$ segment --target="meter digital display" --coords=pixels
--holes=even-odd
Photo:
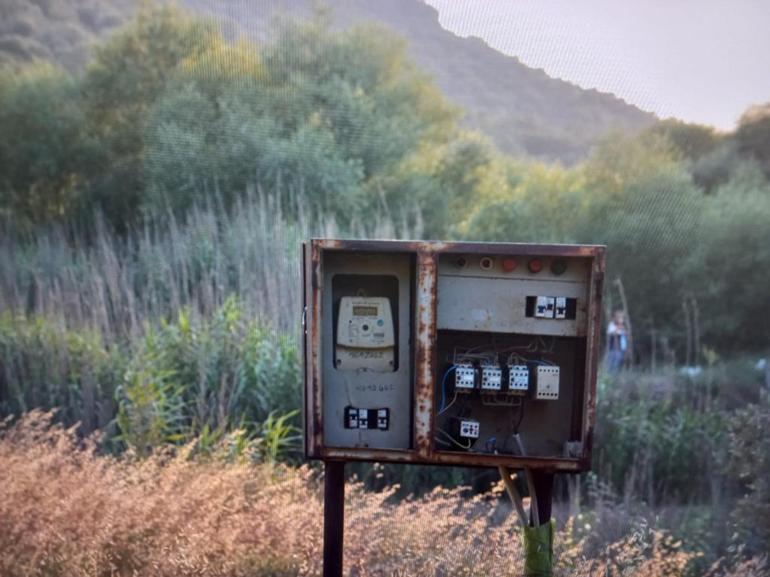
[[[375,306],[353,306],[353,316],[376,316],[378,312],[378,308]]]

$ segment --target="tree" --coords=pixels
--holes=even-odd
[[[694,287],[684,273],[684,264],[695,246],[701,217],[703,197],[685,170],[654,173],[629,184],[620,198],[607,199],[606,203],[593,199],[581,224],[578,239],[583,242],[607,244],[607,279],[622,278],[631,316],[637,320],[637,327],[649,322],[675,339],[680,336],[683,325],[680,314],[682,298],[691,294]]]
[[[770,178],[770,102],[766,104],[749,108],[740,119],[738,127],[734,135],[734,139],[741,154],[756,161],[759,165],[766,177]]]
[[[124,225],[133,219],[146,185],[144,167],[147,151],[146,137],[151,108],[168,84],[180,63],[204,52],[214,31],[207,22],[191,18],[177,8],[167,6],[157,7],[143,3],[135,20],[112,36],[105,44],[97,47],[92,61],[88,66],[82,87],[88,132],[98,142],[101,155],[86,167],[89,178],[89,204],[99,206],[115,225]]]
[[[469,239],[528,242],[576,242],[577,226],[585,216],[584,211],[585,192],[583,187],[582,176],[579,171],[536,163],[521,165],[507,164],[506,184],[495,186],[496,194],[487,193],[483,195],[489,202],[476,203],[468,209],[469,217],[463,228],[463,236]]]
[[[7,72],[0,74],[0,133],[4,135],[0,142],[0,210],[17,222],[43,223],[68,216],[79,195],[84,179],[81,168],[95,150],[83,132],[83,112],[79,102],[77,84],[67,73],[50,65],[38,64],[16,74]]]
[[[620,134],[610,134],[598,144],[582,167],[587,190],[589,190],[592,198],[621,197],[629,184],[646,178],[653,174],[680,170],[681,155],[667,137],[651,132],[646,132],[634,137],[625,136]]]
[[[723,142],[723,137],[711,126],[688,123],[674,119],[667,119],[652,126],[647,132],[661,136],[668,140],[684,159],[695,161],[712,152]]]
[[[253,182],[256,172],[256,160],[260,145],[275,132],[275,123],[261,111],[263,69],[256,47],[243,43],[231,47],[220,36],[212,36],[204,51],[180,62],[166,86],[150,106],[145,137],[147,149],[144,162],[146,191],[141,201],[142,208],[149,214],[171,207],[178,211],[187,207],[200,196],[216,191],[227,199],[244,190],[247,182]]]
[[[219,38],[210,38],[207,50],[181,62],[172,78],[151,109],[146,160],[148,197],[146,205],[151,211],[166,203],[180,210],[197,196],[215,190],[227,202],[251,185],[284,195],[291,211],[297,201],[333,213],[342,221],[351,221],[375,208],[391,205],[389,182],[402,164],[427,146],[442,146],[454,133],[454,113],[430,82],[407,60],[401,39],[372,26],[333,33],[322,15],[306,23],[284,22],[279,25],[276,42],[263,48],[244,43],[229,47]]]
[[[689,289],[698,300],[701,311],[703,339],[710,347],[727,352],[765,352],[770,341],[770,331],[767,324],[759,320],[770,315],[770,248],[768,241],[768,224],[770,220],[770,185],[755,166],[744,164],[727,183],[717,189],[714,195],[706,198],[697,234],[688,248],[688,253],[683,272]]]

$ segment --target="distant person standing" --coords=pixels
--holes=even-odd
[[[628,345],[627,331],[624,312],[619,309],[614,311],[612,319],[609,323],[607,329],[607,361],[608,369],[611,374],[615,374],[621,369],[626,353]]]

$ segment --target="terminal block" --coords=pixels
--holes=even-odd
[[[477,369],[471,364],[467,363],[457,364],[455,371],[455,387],[458,392],[466,392],[474,390],[476,386],[476,379]]]
[[[502,391],[503,375],[502,368],[498,365],[491,365],[483,365],[481,368],[481,389],[484,391]]]

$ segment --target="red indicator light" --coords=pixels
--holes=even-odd
[[[528,268],[530,272],[535,273],[539,273],[542,269],[542,261],[538,258],[534,258],[528,261]]]
[[[511,272],[516,269],[518,263],[515,258],[507,257],[502,262],[502,268],[507,272]]]

